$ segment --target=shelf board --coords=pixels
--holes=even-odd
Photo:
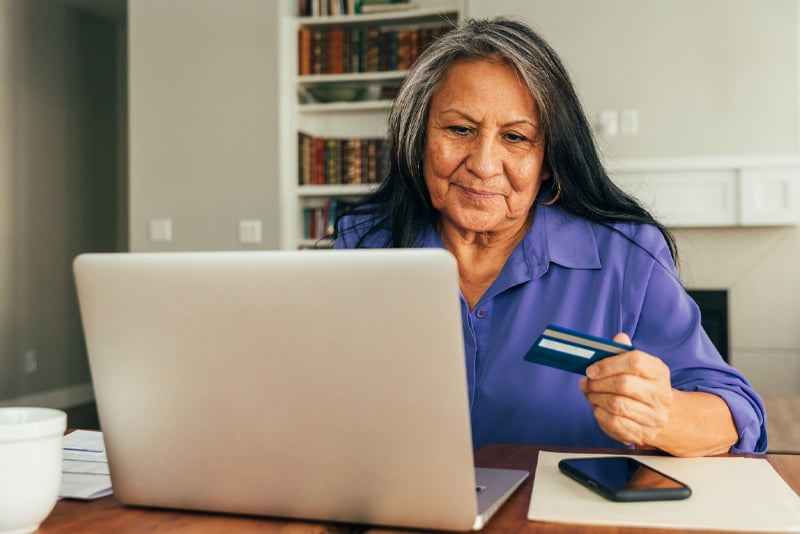
[[[402,80],[408,72],[404,70],[402,71],[387,71],[365,72],[334,74],[321,74],[301,75],[297,77],[297,83],[303,85],[342,82],[364,82],[394,80]]]
[[[379,184],[356,184],[352,185],[308,185],[298,186],[297,191],[298,196],[303,197],[317,197],[340,196],[358,196],[368,194],[376,190]]]
[[[329,249],[333,247],[333,241],[327,238],[315,239],[303,238],[298,241],[298,248],[309,249],[307,248],[324,249]]]
[[[392,100],[374,100],[372,101],[342,102],[304,104],[298,105],[298,111],[302,113],[321,112],[354,111],[387,110],[392,106]]]
[[[354,26],[382,24],[395,26],[409,23],[429,21],[433,18],[440,17],[442,21],[452,20],[458,18],[458,9],[421,8],[416,9],[370,14],[346,15],[310,17],[295,17],[299,26],[312,27],[341,26],[345,25]]]

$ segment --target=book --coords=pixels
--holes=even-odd
[[[311,74],[324,74],[326,67],[326,50],[325,45],[326,39],[325,30],[321,29],[312,29],[312,45],[311,62]]]
[[[325,33],[326,49],[326,59],[324,72],[328,74],[339,74],[344,73],[344,32],[343,28],[337,27],[332,28],[328,28]]]
[[[298,72],[299,75],[307,75],[312,74],[312,69],[311,65],[312,61],[312,50],[313,44],[312,29],[304,27],[298,31],[298,63],[299,61]]]

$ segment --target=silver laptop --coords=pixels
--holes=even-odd
[[[125,504],[377,525],[450,530],[479,529],[528,475],[523,471],[474,468],[455,260],[443,250],[361,250],[357,251],[305,251],[87,254],[75,259],[74,269],[100,421],[107,447],[114,493]]]

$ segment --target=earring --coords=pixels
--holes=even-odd
[[[554,196],[550,200],[544,201],[540,201],[540,204],[547,206],[553,205],[560,197],[561,191],[560,183],[554,176],[553,179],[555,183],[556,192]],[[552,191],[552,186],[551,189]]]

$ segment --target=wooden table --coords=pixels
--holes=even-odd
[[[377,532],[396,533],[400,531],[387,529],[371,529],[361,526],[292,521],[267,518],[257,518],[216,514],[124,507],[112,496],[91,501],[61,500],[39,530],[39,534],[53,534],[108,533],[121,534],[145,532],[172,533],[188,532],[195,533],[299,533],[340,534],[358,532]],[[490,445],[476,452],[476,465],[484,467],[502,467],[528,470],[532,475],[511,497],[482,531],[487,533],[508,532],[599,534],[605,533],[632,534],[661,534],[674,531],[663,529],[608,527],[568,525],[527,521],[527,514],[539,449],[532,446],[506,445]],[[782,454],[768,454],[767,459],[794,491],[800,494],[800,455]],[[575,452],[613,452],[608,450],[564,449],[545,449]]]

